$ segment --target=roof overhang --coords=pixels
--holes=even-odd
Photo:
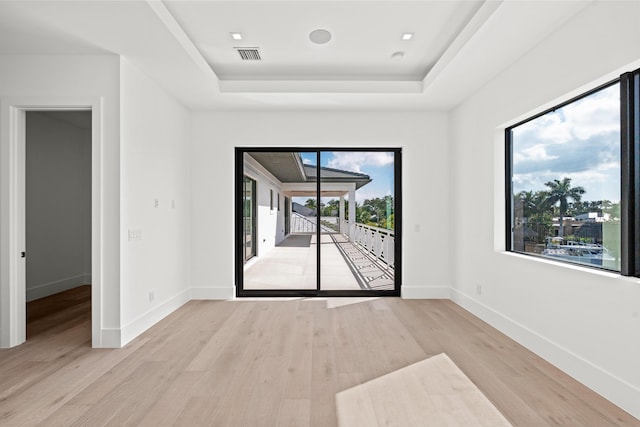
[[[317,166],[303,163],[302,158],[299,152],[276,151],[272,152],[262,151],[251,151],[246,153],[262,166],[266,170],[283,184],[306,183],[311,184],[310,190],[315,187],[319,171],[321,181],[322,193],[325,194],[329,191],[334,191],[344,193],[352,188],[350,184],[354,185],[356,190],[371,182],[370,176],[366,174],[325,167],[318,168]]]

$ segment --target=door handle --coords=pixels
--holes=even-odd
[[[23,251],[21,253],[21,258],[26,258],[26,253],[27,252]]]

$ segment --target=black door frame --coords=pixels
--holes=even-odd
[[[235,239],[235,275],[236,297],[355,297],[400,296],[402,280],[402,169],[401,148],[380,147],[235,147],[235,169],[234,173],[235,193],[234,197]],[[317,157],[317,166],[320,167],[320,153],[341,151],[346,152],[394,152],[394,158],[394,252],[394,290],[320,290],[321,280],[320,275],[321,245],[317,245],[316,281],[317,289],[255,289],[247,290],[243,289],[244,275],[243,246],[243,223],[242,219],[243,199],[242,195],[244,171],[244,154],[248,152],[315,152]],[[319,173],[316,188],[316,196],[319,204],[321,188],[321,177]],[[318,243],[320,241],[321,227],[316,227]],[[317,209],[317,224],[320,224],[320,210]]]

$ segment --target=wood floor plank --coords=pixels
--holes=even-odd
[[[310,409],[311,403],[309,399],[282,399],[278,415],[276,426],[279,427],[304,427],[310,425]]]
[[[282,425],[309,426],[358,425],[421,425],[423,411],[448,417],[460,410],[473,426],[488,417],[476,395],[469,395],[463,405],[457,397],[402,370],[443,352],[513,426],[640,426],[639,421],[450,301],[442,300],[404,300],[397,298],[206,301],[190,301],[122,349],[91,349],[90,287],[59,296],[61,310],[56,308],[56,296],[31,303],[28,342],[16,348],[0,350],[0,425],[15,426],[130,425],[239,426]],[[371,419],[356,418],[335,401],[350,396],[353,407],[367,407],[374,415]],[[400,386],[369,390],[366,384],[397,375],[401,376]],[[439,386],[456,385],[456,378],[449,378]],[[393,399],[398,403],[392,406],[382,404]]]
[[[335,319],[336,311],[326,310],[314,311],[312,358],[312,383],[311,398],[312,402],[311,411],[311,425],[317,427],[336,425],[337,420],[335,399],[334,394],[337,387],[337,371],[334,342],[335,330]]]

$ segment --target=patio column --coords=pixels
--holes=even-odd
[[[349,215],[349,239],[354,242],[355,236],[356,210],[355,193],[355,188],[349,191],[349,205],[348,209]]]
[[[344,229],[343,223],[345,219],[345,204],[344,195],[340,195],[339,202],[339,225],[338,223],[339,232],[344,234],[348,231]]]

